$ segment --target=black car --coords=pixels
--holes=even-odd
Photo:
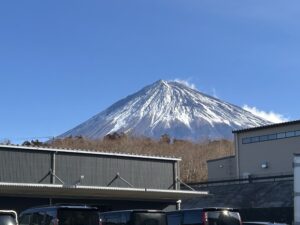
[[[57,205],[55,206],[48,206],[31,208],[21,212],[19,219],[20,225],[99,225],[99,215],[97,207],[85,206],[79,205],[81,206],[69,205]]]
[[[134,209],[134,210],[112,211],[102,213],[98,214],[100,215],[100,225],[154,225],[167,225],[166,213],[162,211],[158,210],[144,210]]]
[[[234,209],[228,208],[194,208],[192,209],[188,209],[172,211],[167,213],[167,215],[168,225],[242,225],[240,215],[238,211]]]
[[[18,225],[17,214],[14,210],[0,210],[0,225]]]

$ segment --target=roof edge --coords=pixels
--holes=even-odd
[[[233,156],[228,156],[215,159],[208,160],[205,162],[211,162],[218,161],[231,158],[235,158],[235,155],[231,155]]]
[[[31,147],[26,146],[14,145],[4,145],[0,144],[0,149],[3,148],[21,149],[28,150],[38,151],[63,152],[68,153],[85,154],[98,155],[113,156],[131,158],[150,159],[158,160],[173,161],[179,161],[183,160],[181,158],[171,157],[160,156],[142,155],[134,154],[122,153],[106,152],[93,150],[73,149],[50,148],[48,147],[35,147],[29,146]]]
[[[232,133],[237,133],[248,132],[252,131],[265,129],[277,127],[283,126],[296,124],[300,124],[300,120],[291,120],[293,121],[289,121],[280,123],[275,123],[267,125],[255,127],[247,128],[243,129],[233,130]]]

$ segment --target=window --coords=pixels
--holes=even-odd
[[[258,142],[259,142],[259,136],[255,136],[257,137],[251,137],[251,143]]]
[[[106,225],[127,225],[125,224],[129,223],[130,217],[130,212],[119,212],[117,213],[108,213],[107,215],[103,216],[103,224]]]
[[[44,214],[40,212],[36,212],[38,213],[34,213],[32,216],[32,218],[30,224],[31,225],[42,225],[44,217]]]
[[[0,225],[17,225],[17,222],[15,216],[12,214],[6,214],[1,213],[0,218]]]
[[[286,132],[286,136],[287,138],[290,137],[294,137],[295,135],[295,131],[288,131],[290,132]]]
[[[271,134],[258,136],[243,138],[242,140],[242,144],[247,144],[259,142],[268,141],[279,139],[288,138],[298,136],[300,136],[300,130],[295,130],[297,131],[292,131],[282,132],[275,134]]]
[[[133,219],[131,225],[166,225],[166,214],[164,213],[159,213],[161,212],[156,213],[140,212],[134,212],[132,217]]]
[[[262,135],[264,136],[260,136],[260,141],[267,141],[268,139],[268,135]]]
[[[45,214],[45,220],[44,224],[46,225],[50,225],[51,223],[51,221],[52,223],[54,218],[55,220],[56,214],[55,216],[55,211],[53,210],[48,210],[50,211],[46,211]]]
[[[29,225],[30,223],[30,214],[26,214],[21,217],[19,223],[20,221],[20,225]]]
[[[277,135],[275,134],[269,134],[268,136],[268,140],[275,140],[277,137]]]
[[[244,144],[252,143],[250,141],[250,138],[243,138],[242,141],[243,145]]]
[[[181,215],[179,214],[174,214],[172,215],[172,214],[167,217],[168,221],[168,225],[181,225]]]
[[[201,224],[202,220],[201,222],[201,211],[187,211],[185,212],[184,213],[183,224],[186,225],[197,224]]]
[[[213,212],[208,212],[208,225],[239,225],[241,224],[240,217],[238,212],[222,211],[217,211]]]
[[[277,133],[277,139],[281,139],[286,137],[286,133],[284,132],[280,133]]]
[[[59,224],[62,225],[80,225],[84,224],[85,225],[99,225],[99,218],[97,210],[81,209],[60,209],[58,212],[58,216]]]

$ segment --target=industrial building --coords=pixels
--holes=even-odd
[[[175,208],[177,203],[182,199],[208,195],[206,192],[180,190],[179,158],[148,156],[91,151],[58,149],[48,148],[7,145],[0,145],[0,207],[14,209],[19,211],[26,208],[38,205],[44,205],[58,203],[78,203],[98,205],[105,210],[111,210],[135,208],[145,208],[164,209]]]
[[[293,163],[294,171],[294,194],[293,192],[294,200],[294,225],[300,225],[300,154],[294,154],[294,159]]]
[[[276,175],[293,174],[293,153],[300,153],[300,120],[296,121],[293,121],[239,130],[233,131],[234,137],[235,153],[235,157],[228,157],[215,160],[211,160],[207,162],[208,166],[208,176],[210,180],[232,178],[240,178],[252,176],[267,176]]]

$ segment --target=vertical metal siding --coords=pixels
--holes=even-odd
[[[29,183],[38,183],[42,178],[46,176],[49,171],[50,167],[50,154],[46,152],[40,152],[34,151],[36,152],[25,150],[1,149],[0,152],[0,182],[6,182]],[[50,183],[50,175],[44,179],[42,183]]]
[[[115,178],[117,173],[136,188],[144,188],[167,189],[173,184],[176,177],[176,161],[144,158],[135,158],[110,155],[94,155],[62,152],[45,151],[22,149],[0,148],[0,182],[31,183],[37,183],[42,180],[42,183],[51,183],[51,175],[49,174],[50,168],[67,185],[74,185],[80,180],[80,176],[85,175],[80,185],[106,186]],[[115,187],[130,187],[120,179],[116,179],[110,186]],[[55,183],[60,183],[59,180],[54,178]],[[52,161],[55,157],[55,163]]]
[[[122,178],[123,178],[137,188],[152,188],[167,189],[174,181],[174,162],[170,161],[147,159],[130,158],[109,156],[93,155],[83,155],[68,153],[63,153],[61,152],[56,155],[56,175],[60,178],[67,184],[75,184],[79,179],[82,174],[84,177],[81,184],[86,185],[107,186],[115,177],[118,172]],[[127,184],[119,179],[117,179],[109,186],[128,187]]]

